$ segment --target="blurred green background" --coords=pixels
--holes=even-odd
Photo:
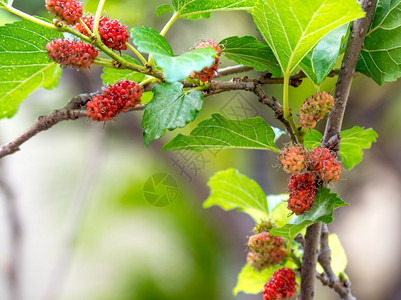
[[[105,300],[234,299],[232,292],[237,275],[246,259],[246,243],[254,222],[248,217],[236,212],[224,212],[218,208],[203,210],[202,203],[208,196],[207,180],[217,171],[233,167],[257,181],[267,193],[281,193],[286,189],[287,177],[279,168],[276,154],[259,151],[226,151],[195,153],[160,152],[161,147],[178,133],[188,133],[199,122],[218,112],[229,118],[244,118],[260,115],[272,126],[281,127],[268,108],[260,104],[252,93],[232,92],[207,98],[198,119],[186,128],[169,132],[160,140],[145,149],[140,126],[142,111],[121,115],[113,123],[97,124],[87,120],[64,122],[32,139],[21,147],[21,151],[2,160],[3,175],[14,190],[23,223],[23,250],[20,271],[24,299]],[[401,82],[388,83],[383,88],[363,76],[356,76],[343,127],[347,129],[356,125],[375,128],[380,138],[364,156],[364,161],[351,172],[345,171],[335,191],[352,206],[335,211],[335,221],[329,228],[339,234],[349,258],[348,273],[353,283],[353,292],[358,299],[370,300],[385,299],[401,299],[401,248],[400,221],[401,201],[399,186],[401,177],[400,140]],[[15,118],[0,121],[0,139],[2,143],[11,140],[33,123],[37,117],[62,106],[79,93],[93,92],[101,89],[101,68],[95,66],[89,71],[65,70],[58,88],[52,91],[38,90],[23,102]],[[166,36],[176,54],[182,53],[202,39],[220,40],[229,36],[258,35],[250,15],[245,12],[214,13],[209,20],[179,20]],[[111,18],[118,18],[129,27],[146,25],[160,31],[170,14],[156,17],[155,9],[166,1],[117,1],[107,0],[105,9]],[[160,172],[170,174],[178,183],[178,197],[172,205],[162,209],[149,205],[144,198],[143,187],[148,177]],[[10,251],[5,206],[0,201],[0,267],[6,268]],[[317,90],[307,79],[301,86],[290,90],[291,101],[295,112],[305,99]],[[42,0],[14,0],[14,6],[28,13],[53,18],[46,11]],[[316,299],[339,299],[333,291],[319,286]],[[281,99],[281,86],[266,86],[267,93]],[[335,78],[327,78],[320,90],[334,91]],[[0,10],[0,24],[11,22],[18,19]],[[0,276],[0,299],[7,299],[5,278]],[[243,300],[262,299],[261,294],[256,296],[240,294],[235,299]],[[98,1],[85,2],[87,10],[94,12]],[[221,67],[233,64],[222,57]],[[280,138],[281,144],[289,141],[285,138]],[[259,76],[256,71],[247,76]]]

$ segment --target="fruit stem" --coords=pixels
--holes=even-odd
[[[96,58],[93,63],[94,64],[99,66],[111,68],[115,68],[111,60],[102,59],[100,58]]]
[[[139,59],[140,59],[144,66],[145,64],[146,66],[147,61],[142,55],[134,46],[127,42],[125,45],[134,52]]]
[[[151,76],[147,76],[149,77],[143,80],[143,81],[138,84],[141,86],[142,86],[153,81],[158,81],[160,80],[156,78]]]
[[[93,31],[94,35],[98,37],[99,40],[100,38],[98,30],[99,28],[99,23],[101,15],[103,11],[104,3],[105,5],[105,0],[99,0],[99,1],[95,16],[94,21],[93,27]]]
[[[79,20],[79,21],[84,28],[85,28],[89,35],[93,34],[92,33],[90,29],[82,19],[81,17]]]
[[[27,20],[37,24],[44,27],[52,30],[59,31],[60,29],[54,25],[45,21],[39,19],[34,17],[15,8],[9,5],[5,4],[4,3],[5,10],[9,11],[9,12],[21,17]]]

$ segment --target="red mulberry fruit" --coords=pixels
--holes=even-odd
[[[326,114],[333,108],[334,104],[334,97],[326,92],[320,92],[307,99],[300,109],[299,123],[303,128],[308,129],[314,128],[319,120],[323,119]]]
[[[283,166],[284,171],[289,174],[300,173],[305,167],[306,152],[304,148],[301,146],[289,146],[291,147],[285,149],[281,152],[280,159],[281,163]]]
[[[316,182],[315,178],[312,173],[308,172],[304,172],[306,173],[295,174],[291,176],[288,186],[290,193],[287,207],[297,215],[301,215],[310,210],[316,198]]]
[[[194,48],[197,49],[208,47],[213,47],[217,52],[218,57],[216,57],[214,62],[211,67],[206,67],[202,70],[199,72],[193,72],[190,76],[191,78],[195,78],[203,82],[206,82],[211,80],[215,75],[217,71],[219,63],[219,56],[221,55],[221,51],[222,51],[218,44],[213,41],[209,40],[200,43]]]
[[[51,12],[57,17],[64,21],[69,25],[73,25],[79,21],[83,14],[82,3],[75,0],[45,0],[46,8]]]
[[[88,68],[94,61],[98,54],[94,47],[88,44],[83,44],[85,43],[61,39],[57,39],[48,43],[46,46],[47,53],[50,59],[64,66],[68,66],[77,68],[82,69]]]
[[[126,50],[127,48],[126,43],[129,39],[129,35],[125,26],[121,25],[118,20],[112,20],[105,17],[101,17],[99,21],[99,26],[98,30],[102,41],[107,47],[117,51]],[[93,28],[94,17],[90,15],[82,16],[82,20],[86,25],[92,32]],[[85,35],[89,35],[85,27],[82,24],[78,23],[75,25],[75,29]]]
[[[308,153],[307,162],[309,169],[315,173],[318,178],[319,178],[324,182],[329,182],[338,181],[341,173],[341,168],[339,163],[331,153],[329,149],[320,147],[316,147],[312,151]]]
[[[269,267],[277,264],[285,258],[286,254],[284,247],[284,239],[281,237],[270,236],[269,232],[261,232],[263,233],[256,234],[250,237],[248,244],[250,251],[247,256],[247,260],[249,264],[259,271]]]
[[[265,284],[263,292],[263,300],[280,300],[290,298],[296,291],[295,273],[289,268],[281,268],[275,272],[267,283]]]
[[[141,86],[131,81],[126,80],[118,82],[103,90],[102,94],[94,96],[92,100],[87,103],[87,115],[92,118],[92,120],[101,122],[102,121],[112,120],[117,115],[134,107],[140,103],[142,94]]]

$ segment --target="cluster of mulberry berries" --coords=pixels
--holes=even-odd
[[[214,62],[211,67],[206,67],[202,70],[199,72],[195,72],[191,74],[190,78],[195,78],[201,81],[202,82],[206,82],[211,80],[215,75],[217,71],[219,63],[219,55],[220,57],[222,51],[220,47],[216,42],[209,40],[200,43],[194,48],[197,49],[208,47],[213,47],[217,52],[218,57],[216,57]]]
[[[104,121],[111,120],[117,115],[134,107],[140,103],[142,94],[141,86],[131,81],[125,80],[116,83],[103,90],[102,94],[94,96],[92,100],[87,103],[87,115],[92,118],[92,120],[101,122]]]
[[[47,54],[51,60],[53,60],[61,65],[73,67],[81,69],[87,68],[93,63],[95,58],[98,56],[98,52],[91,45],[73,41],[62,39],[57,39],[50,42],[46,45]]]
[[[300,145],[294,145],[283,150],[280,156],[280,160],[283,166],[284,171],[292,175],[288,187],[290,191],[290,195],[288,201],[288,209],[292,210],[297,216],[310,210],[315,200],[317,184],[333,182],[338,180],[341,173],[341,168],[339,163],[332,154],[329,149],[320,147],[315,148],[308,152]]]
[[[80,18],[92,32],[93,28],[94,18],[92,15],[83,15],[82,3],[75,0],[46,0],[46,8],[57,17],[64,21],[69,25],[75,25],[75,29],[84,35],[89,36],[87,29],[79,22]],[[129,39],[129,35],[125,26],[121,25],[119,21],[110,19],[106,17],[101,17],[99,21],[99,26],[98,30],[102,41],[108,48],[118,51],[125,50],[127,49],[126,43]]]
[[[108,48],[118,51],[125,50],[127,49],[126,43],[127,43],[129,39],[129,35],[125,26],[121,24],[118,20],[109,19],[106,17],[100,17],[98,31],[102,41]],[[82,20],[91,31],[93,30],[94,17],[91,15],[86,15],[82,17]],[[75,24],[75,29],[85,35],[89,36],[87,29],[80,23]]]
[[[51,12],[57,17],[64,21],[69,25],[73,25],[79,21],[83,14],[82,3],[75,0],[45,0],[46,8]]]
[[[277,264],[283,260],[286,256],[284,240],[282,237],[278,237],[272,236],[267,232],[261,232],[250,237],[248,243],[248,247],[250,248],[250,252],[248,253],[247,260],[249,264],[259,271],[269,267]]]
[[[334,105],[334,97],[326,92],[320,92],[307,99],[300,109],[299,123],[303,128],[308,129],[314,128],[319,120],[323,119],[326,114],[330,112]]]
[[[287,268],[281,268],[275,272],[267,283],[265,284],[263,292],[263,300],[280,300],[290,298],[296,291],[295,273],[291,269]]]

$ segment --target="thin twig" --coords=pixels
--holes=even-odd
[[[92,127],[92,133],[90,136],[92,137],[91,146],[88,152],[88,162],[85,168],[82,180],[78,181],[80,182],[71,206],[68,218],[66,223],[64,232],[62,235],[61,245],[57,254],[54,267],[52,271],[49,283],[45,292],[44,299],[47,300],[55,300],[61,297],[62,286],[68,273],[70,263],[72,259],[74,247],[89,204],[90,194],[96,181],[96,179],[100,173],[103,144],[103,131],[96,127]]]
[[[324,274],[319,274],[318,278],[322,281],[323,284],[331,287],[340,295],[342,300],[356,300],[352,295],[350,287],[350,281],[344,282],[340,281],[334,272],[331,266],[331,250],[328,242],[329,232],[326,224],[323,224],[321,232],[320,245],[320,252],[318,258],[320,264],[324,270]]]
[[[11,187],[8,183],[4,176],[2,165],[0,165],[0,189],[2,190],[5,197],[5,205],[7,212],[7,221],[10,233],[10,252],[5,276],[8,282],[9,300],[21,300],[21,289],[20,274],[22,258],[21,256],[22,248],[22,228],[19,211],[17,205],[17,199]]]
[[[336,86],[335,95],[336,101],[333,109],[330,114],[327,122],[324,136],[322,142],[322,147],[328,147],[332,144],[336,145],[334,150],[338,150],[340,141],[339,137],[346,105],[349,95],[351,86],[360,52],[362,48],[365,36],[373,19],[377,0],[361,0],[360,3],[366,14],[364,18],[354,21],[352,25],[351,37],[347,46]],[[321,231],[316,229],[323,226],[319,223],[308,226],[305,242],[304,262],[302,267],[301,290],[301,295],[300,300],[310,300],[314,299],[314,294],[315,286],[310,279],[310,274],[315,274],[318,249],[318,243],[315,242],[320,239]],[[309,256],[308,252],[312,252],[313,256]]]
[[[241,65],[237,65],[235,66],[231,66],[224,68],[218,70],[218,76],[221,77],[225,76],[239,73],[252,71],[253,69],[252,67]]]

